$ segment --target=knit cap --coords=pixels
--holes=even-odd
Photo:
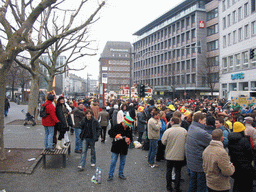
[[[124,122],[127,126],[132,127],[132,123],[135,121],[129,116],[125,116],[124,118]]]
[[[233,125],[233,132],[241,132],[245,130],[245,126],[240,122],[235,122]]]

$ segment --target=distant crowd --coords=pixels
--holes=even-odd
[[[126,180],[124,170],[126,158],[129,148],[140,147],[144,150],[148,150],[147,162],[149,167],[153,169],[158,167],[157,161],[166,161],[166,185],[167,191],[173,191],[172,183],[174,183],[174,191],[178,192],[182,191],[181,178],[181,170],[183,166],[187,166],[187,172],[190,176],[189,192],[220,191],[230,191],[231,187],[230,182],[230,176],[234,179],[233,191],[238,192],[248,192],[253,191],[253,182],[255,175],[254,169],[256,164],[256,111],[253,107],[247,106],[243,108],[239,106],[233,107],[227,103],[224,99],[179,99],[127,101],[117,100],[106,101],[106,105],[100,109],[98,99],[86,98],[80,100],[72,99],[68,99],[63,96],[57,97],[53,90],[47,96],[47,101],[42,105],[46,107],[47,116],[42,118],[42,123],[45,128],[45,148],[51,152],[67,147],[69,141],[69,132],[75,135],[75,153],[81,153],[81,159],[77,170],[82,171],[85,169],[86,159],[88,149],[91,149],[91,166],[96,166],[96,152],[95,143],[100,139],[103,144],[105,142],[107,133],[113,140],[111,150],[112,153],[111,158],[108,181],[113,180],[117,159],[120,158],[120,164],[118,173],[119,179]]]

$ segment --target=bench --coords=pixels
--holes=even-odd
[[[45,149],[41,152],[41,153],[43,160],[43,164],[45,170],[46,168],[46,155],[62,155],[63,159],[63,166],[65,169],[66,165],[66,155],[69,154],[70,154],[71,147],[71,143],[67,143],[66,146],[69,148],[55,149],[57,148],[52,149],[55,151],[51,152]]]

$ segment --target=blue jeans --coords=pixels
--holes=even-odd
[[[155,158],[157,150],[157,144],[158,140],[156,139],[149,139],[149,148],[148,159],[148,163],[152,165],[155,163]]]
[[[119,154],[115,153],[112,153],[111,159],[111,163],[110,167],[109,176],[113,177],[114,172],[115,170],[116,164],[118,157]],[[126,155],[124,155],[120,154],[120,159],[119,172],[119,176],[125,175],[123,173],[123,172],[126,160]]]
[[[8,111],[10,109],[5,109],[4,111],[5,117],[7,117]]]
[[[195,172],[191,170],[190,171],[190,179],[189,188],[188,192],[205,192],[207,191],[206,180],[205,173],[203,172]]]
[[[83,169],[85,166],[86,159],[88,147],[90,144],[91,152],[91,164],[95,164],[96,162],[95,144],[95,141],[93,139],[89,138],[84,138],[82,141],[82,145],[83,149],[82,147],[81,159],[79,165],[80,167],[81,165]]]
[[[75,151],[78,151],[82,149],[82,142],[80,138],[81,129],[77,128],[74,128],[75,136]]]
[[[54,126],[44,126],[45,130],[45,138],[44,142],[46,150],[48,148],[53,148],[53,140],[54,130]]]

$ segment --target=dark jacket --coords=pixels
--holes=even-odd
[[[118,110],[116,109],[115,108],[112,114],[112,122],[113,126],[117,125],[117,116]]]
[[[66,104],[57,104],[56,109],[56,115],[59,121],[59,124],[56,124],[57,128],[56,126],[57,130],[62,131],[67,131],[69,130],[68,119],[68,111],[65,105]]]
[[[144,111],[142,112],[137,113],[138,124],[137,127],[138,132],[144,132],[146,129],[147,123],[147,119],[146,114]]]
[[[7,98],[5,101],[5,110],[8,110],[10,108],[10,104]]]
[[[131,139],[132,141],[132,129],[128,127],[125,131],[124,126],[123,128],[122,123],[116,125],[108,131],[109,136],[114,139],[113,140],[111,150],[111,152],[124,155],[127,155],[128,151],[128,146],[124,139],[119,140],[115,140],[115,138],[117,134],[121,134],[122,137],[127,137]]]
[[[133,106],[130,106],[129,109],[129,113],[131,118],[136,119],[136,115],[135,110]]]
[[[85,114],[83,110],[84,109],[75,108],[73,112],[74,114],[74,124],[75,122],[74,128],[80,128],[81,130],[80,122],[81,122],[85,115]]]
[[[101,129],[101,128],[97,120],[93,117],[92,118],[92,133],[93,139],[95,142],[98,141],[99,135],[100,137]],[[83,139],[84,139],[86,134],[85,131],[89,128],[85,126],[87,126],[86,121],[87,120],[85,116],[80,123],[81,127],[82,131],[81,130],[80,138]]]
[[[252,178],[253,171],[252,162],[253,158],[253,154],[250,142],[250,138],[249,136],[245,136],[243,132],[239,133],[235,132],[229,134],[228,139],[229,141],[228,146],[230,158],[235,167],[235,172],[233,176],[235,178],[239,179],[243,179],[244,175],[247,178]]]

